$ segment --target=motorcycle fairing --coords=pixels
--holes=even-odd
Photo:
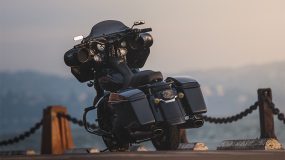
[[[90,36],[95,37],[99,37],[110,34],[126,30],[127,29],[129,29],[129,27],[128,27],[121,22],[120,21],[112,20],[107,20],[98,23],[93,26],[89,35]]]
[[[98,23],[93,26],[90,33],[83,41],[87,40],[90,38],[95,38],[105,36],[111,34],[120,32],[131,28],[125,26],[122,22],[114,20],[106,20],[108,21],[103,21]],[[130,47],[128,47],[128,52],[126,56],[127,64],[128,67],[132,69],[136,69],[141,68],[143,67],[150,53],[150,49],[149,47],[138,49],[134,49]],[[71,69],[72,74],[82,83],[90,80],[94,79],[94,74],[90,66],[94,66],[93,67],[96,71],[109,66],[106,66],[94,63],[88,63],[90,62],[82,64],[78,64],[78,66],[72,66]],[[72,52],[78,51],[74,48],[73,48],[65,53]]]
[[[77,79],[79,81],[82,83],[90,80],[94,79],[94,73],[90,68],[86,67],[86,64],[82,64],[82,65],[74,67],[71,67],[71,72]]]

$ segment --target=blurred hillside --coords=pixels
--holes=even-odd
[[[26,128],[30,126],[34,123],[40,120],[42,116],[43,107],[44,108],[50,105],[62,105],[67,106],[69,113],[74,116],[81,119],[84,107],[89,106],[92,104],[94,96],[96,95],[93,88],[89,88],[86,84],[82,84],[78,82],[75,78],[62,78],[57,76],[51,75],[46,75],[39,73],[31,72],[27,72],[5,73],[1,72],[0,75],[0,84],[1,88],[0,93],[0,132],[4,133],[3,127],[8,133],[10,130],[15,131],[18,129],[21,130],[22,127]]]
[[[84,107],[91,105],[95,94],[94,89],[88,87],[84,84],[79,83],[75,78],[63,78],[53,75],[48,75],[32,72],[19,72],[11,73],[1,72],[0,77],[0,133],[16,132],[18,130],[25,129],[41,119],[43,108],[49,105],[63,105],[68,107],[68,112],[75,117],[81,118]],[[273,91],[273,97],[277,107],[283,112],[285,111],[285,63],[279,62],[265,65],[244,67],[235,69],[217,69],[206,71],[196,71],[179,73],[176,75],[190,75],[199,81],[203,90],[208,108],[208,115],[222,116],[226,116],[237,113],[246,108],[257,100],[257,88],[271,87]]]
[[[200,82],[208,107],[208,115],[229,115],[230,113],[234,114],[244,109],[248,106],[254,103],[257,99],[257,88],[271,88],[273,95],[273,100],[276,106],[280,108],[282,112],[285,112],[285,62],[278,62],[274,63],[263,65],[248,66],[240,68],[216,69],[205,71],[182,72],[180,75],[189,75]]]

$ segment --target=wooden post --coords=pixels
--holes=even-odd
[[[70,149],[74,147],[73,139],[72,138],[71,131],[69,123],[66,119],[59,117],[56,115],[59,113],[67,114],[67,110],[65,107],[61,106],[50,106],[43,110],[43,125],[42,134],[41,153],[44,154],[63,154],[66,149]]]
[[[275,138],[276,140],[276,137],[274,129],[274,123],[273,114],[271,109],[269,105],[266,101],[266,98],[270,98],[268,99],[272,100],[272,93],[270,88],[266,88],[268,89],[258,89],[258,95],[259,107],[260,125],[260,130],[261,134],[260,138]]]
[[[184,129],[180,129],[180,143],[189,143],[188,139],[187,138],[186,130]]]

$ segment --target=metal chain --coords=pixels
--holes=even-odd
[[[19,135],[14,137],[7,140],[0,141],[0,146],[4,146],[9,145],[20,142],[34,134],[42,125],[43,124],[43,120],[41,120],[41,121],[37,123],[27,131],[22,134]],[[81,127],[83,127],[83,121],[70,116],[71,115],[60,113],[58,113],[57,116],[60,117],[64,118],[71,122],[80,126]],[[93,129],[98,128],[97,125],[93,124],[87,123],[88,126]]]
[[[219,124],[226,123],[224,124],[228,123],[231,123],[235,121],[239,120],[245,117],[251,113],[258,108],[258,101],[255,102],[255,103],[248,108],[238,114],[228,117],[219,118],[215,117],[211,117],[204,115],[202,116],[206,122]]]
[[[81,127],[84,127],[84,125],[83,121],[78,119],[74,117],[69,116],[71,115],[60,113],[58,113],[57,116],[60,117],[64,118],[70,122],[73,122],[71,123],[76,124]],[[87,122],[87,124],[90,128],[94,129],[99,127],[95,124],[91,124]]]
[[[19,135],[14,137],[15,138],[11,138],[7,140],[0,141],[0,146],[4,146],[9,145],[20,142],[34,134],[42,125],[43,124],[43,120],[39,121],[41,122],[34,123],[36,124],[27,131],[22,134]]]
[[[278,120],[283,121],[284,125],[285,124],[285,120],[284,113],[281,113],[279,109],[275,107],[275,105],[270,98],[267,98],[266,101],[269,105],[269,106],[271,109],[273,114],[276,115],[277,115],[278,119]]]
[[[37,123],[27,131],[22,134],[19,135],[14,137],[7,140],[0,141],[0,146],[4,146],[9,145],[20,142],[34,134],[42,125],[43,124],[43,120],[41,120],[41,121]],[[60,117],[64,118],[69,121],[80,126],[81,127],[83,127],[83,121],[70,116],[71,115],[60,113],[58,113],[57,116]],[[97,125],[93,124],[87,123],[88,126],[93,129],[98,128]]]

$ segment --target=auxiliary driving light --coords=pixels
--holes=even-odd
[[[154,102],[155,104],[159,104],[160,103],[160,99],[156,98],[155,97]]]
[[[180,92],[178,94],[178,98],[182,99],[183,97],[184,99],[184,93]]]

